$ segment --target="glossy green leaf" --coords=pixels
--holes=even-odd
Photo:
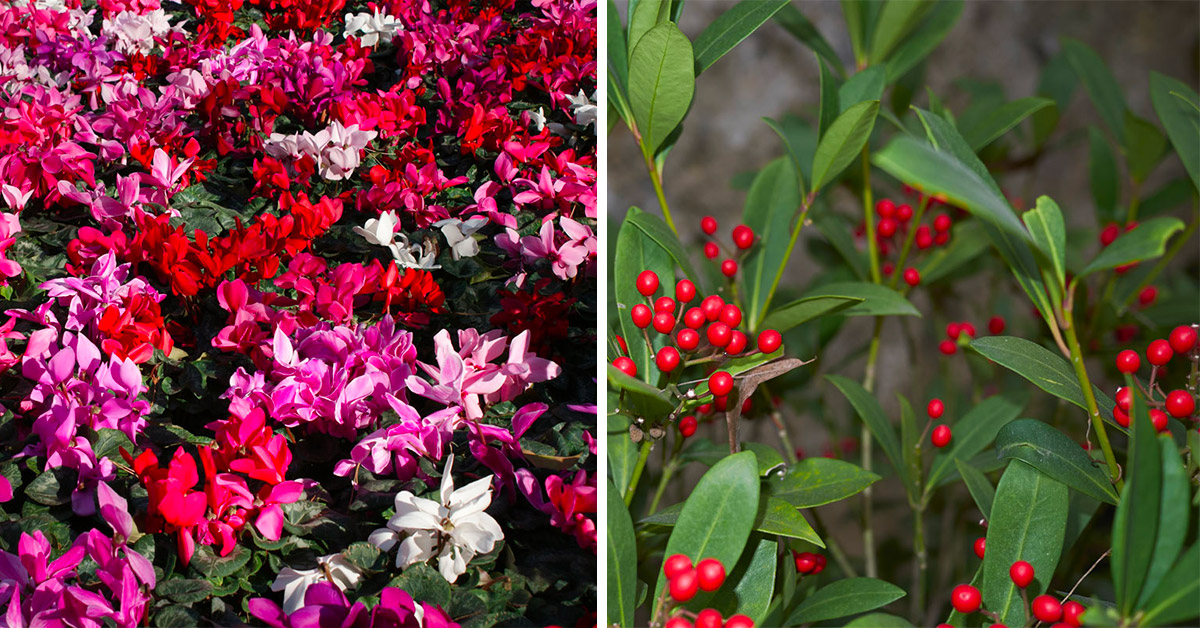
[[[1042,146],[1054,130],[1062,113],[1067,110],[1078,81],[1077,77],[1064,52],[1060,51],[1043,67],[1039,79],[1036,95],[1052,98],[1055,102],[1055,107],[1040,110],[1033,114],[1034,141],[1037,146]]]
[[[850,107],[833,122],[826,133],[820,140],[813,158],[811,194],[821,189],[835,178],[858,156],[869,137],[879,110],[879,100],[861,102]]]
[[[763,443],[751,442],[742,443],[742,448],[755,454],[758,467],[758,472],[760,476],[765,476],[782,468],[785,464],[782,454],[775,448]]]
[[[997,614],[1004,625],[1011,626],[1024,626],[1026,621],[1026,610],[1021,594],[1009,575],[1010,566],[1020,559],[1033,565],[1036,580],[1025,589],[1030,599],[1044,591],[1057,565],[1061,553],[1068,512],[1068,491],[1066,486],[1020,461],[1011,461],[997,488],[986,535],[986,550],[982,565],[983,579],[982,593],[984,606]]]
[[[1007,336],[988,336],[971,341],[970,347],[992,361],[1020,375],[1043,390],[1086,410],[1086,402],[1075,372],[1066,359],[1038,344],[1023,338]],[[1093,392],[1103,418],[1119,429],[1126,431],[1112,422],[1112,409],[1115,402],[1093,384]]]
[[[816,53],[827,63],[833,66],[841,76],[846,72],[837,54],[829,43],[806,17],[793,4],[788,4],[774,15],[774,20],[794,37]]]
[[[934,3],[926,0],[888,0],[881,8],[877,26],[873,34],[869,50],[869,57],[872,62],[878,64],[886,60],[895,48],[920,22]]]
[[[1150,94],[1155,112],[1165,128],[1167,136],[1178,154],[1196,189],[1200,190],[1200,97],[1187,85],[1175,79],[1155,72],[1151,72],[1150,81]]]
[[[1145,605],[1145,613],[1140,622],[1141,626],[1171,626],[1190,625],[1185,622],[1200,618],[1200,578],[1195,577],[1200,571],[1200,543],[1196,543],[1183,553]]]
[[[715,558],[727,565],[736,564],[749,537],[759,508],[760,489],[755,456],[750,452],[741,452],[729,456],[717,463],[702,476],[684,504],[665,549],[665,555],[684,554],[695,563],[704,558]],[[652,599],[657,599],[665,583],[665,577],[660,571]]]
[[[1082,42],[1064,37],[1062,43],[1064,52],[1069,63],[1076,73],[1101,117],[1122,146],[1127,145],[1124,133],[1124,115],[1126,108],[1124,97],[1119,84],[1097,53]]]
[[[1054,101],[1047,98],[1037,97],[1031,97],[1009,102],[989,110],[985,116],[970,127],[963,129],[962,134],[972,149],[977,151],[985,147],[1018,125],[1028,117],[1038,111],[1054,105]]]
[[[628,73],[629,49],[626,38],[626,33],[614,0],[607,0],[607,51],[608,69],[617,87],[623,94],[626,90],[628,81]]]
[[[1009,398],[998,395],[987,398],[975,406],[953,424],[953,436],[949,449],[939,452],[933,461],[926,484],[927,495],[941,479],[955,470],[954,460],[968,461],[988,446],[1004,426],[1017,417],[1023,406]]]
[[[964,4],[963,0],[944,0],[936,3],[928,16],[886,61],[886,82],[891,85],[920,63],[937,48],[957,22],[962,12]]]
[[[652,29],[669,18],[670,0],[639,0],[635,2],[630,2],[630,12],[627,33],[627,56],[632,57],[633,51],[640,42],[641,38]],[[612,45],[611,39],[608,45]]]
[[[860,299],[860,303],[851,306],[840,313],[846,316],[920,316],[920,312],[900,293],[887,287],[863,281],[865,282],[838,282],[821,285],[806,291],[805,299],[810,299],[818,297],[838,297]]]
[[[1146,197],[1142,202],[1138,211],[1139,216],[1145,219],[1174,209],[1191,201],[1195,189],[1189,179],[1185,177],[1178,177],[1164,184]]]
[[[858,297],[836,296],[817,296],[802,298],[774,309],[767,315],[759,327],[763,329],[774,329],[781,332],[785,332],[806,322],[824,315],[837,313],[856,305],[863,303],[864,299]]]
[[[1057,204],[1048,196],[1040,196],[1034,209],[1023,213],[1022,219],[1029,231],[1036,246],[1050,263],[1053,274],[1057,280],[1060,290],[1065,287],[1066,245],[1066,231],[1062,213]]]
[[[694,46],[696,73],[698,75],[708,68],[756,30],[782,8],[789,4],[790,0],[742,0],[732,8],[719,16],[696,38]]]
[[[1120,235],[1113,243],[1103,249],[1097,257],[1078,275],[1077,280],[1093,273],[1131,263],[1159,257],[1165,253],[1167,241],[1175,232],[1184,230],[1183,221],[1170,217],[1157,217],[1141,223],[1133,229]]]
[[[615,295],[621,332],[629,349],[629,357],[636,363],[638,378],[648,382],[659,374],[653,366],[651,350],[643,340],[643,331],[635,326],[631,318],[631,312],[634,305],[645,302],[645,298],[636,290],[636,276],[644,270],[651,270],[657,273],[661,281],[675,277],[669,253],[638,228],[623,225],[616,236],[616,252],[612,262],[612,290]],[[627,220],[642,212],[634,206],[627,214]]]
[[[752,619],[758,626],[766,614],[774,592],[776,577],[778,546],[777,541],[756,535],[750,538],[754,548],[752,552],[745,552],[740,562],[730,571],[727,582],[737,583],[732,587],[723,587],[717,591],[711,606],[722,612],[723,616],[729,617],[735,614],[742,614]]]
[[[735,386],[739,379],[754,369],[760,368],[769,363],[783,358],[784,349],[781,348],[770,354],[757,353],[733,359],[723,364],[721,369],[727,372],[735,378]],[[693,387],[697,400],[702,399],[709,394],[707,378]]]
[[[1158,443],[1161,449],[1162,483],[1158,529],[1154,536],[1154,544],[1150,563],[1141,593],[1134,608],[1145,609],[1149,600],[1178,558],[1188,532],[1191,514],[1188,503],[1190,496],[1190,486],[1180,453],[1173,439],[1169,437],[1158,437]]]
[[[1167,139],[1157,127],[1148,121],[1126,110],[1125,115],[1126,156],[1130,177],[1137,183],[1145,182],[1146,178],[1162,159],[1167,146]]]
[[[771,476],[764,480],[764,488],[771,498],[781,500],[796,508],[812,508],[848,498],[861,492],[879,480],[880,476],[851,463],[835,459],[821,458],[805,458],[789,468],[783,477]]]
[[[639,379],[630,376],[619,370],[611,364],[607,364],[607,370],[608,384],[614,389],[624,391],[626,401],[638,414],[652,418],[660,417],[670,413],[675,407],[667,393],[652,386]]]
[[[893,584],[877,579],[860,577],[837,580],[819,589],[803,601],[788,619],[787,625],[808,624],[849,616],[877,609],[905,596],[905,592]]]
[[[639,454],[639,445],[633,441],[629,434],[630,418],[622,415],[608,416],[608,431],[606,452],[608,459],[608,474],[619,491],[619,495],[623,498],[628,488]],[[610,396],[610,407],[615,407],[615,398]]]
[[[824,543],[796,507],[779,498],[764,496],[759,501],[758,509],[752,525],[753,530],[764,533],[799,539],[823,547]],[[640,520],[639,523],[670,527],[677,525],[683,506],[679,504],[675,504]]]
[[[742,277],[745,290],[744,305],[745,318],[750,324],[751,331],[757,331],[756,325],[766,313],[772,293],[782,275],[791,248],[791,222],[801,202],[795,174],[786,158],[781,157],[774,160],[761,170],[755,179],[747,196],[742,222],[756,233],[756,244],[742,265]]]
[[[885,72],[882,66],[872,66],[859,71],[847,79],[838,90],[838,109],[835,113],[835,121],[837,115],[844,113],[857,104],[870,101],[881,100],[886,86],[885,79]]]
[[[956,459],[954,462],[973,500],[985,519],[990,519],[992,506],[995,498],[995,489],[982,471],[962,460]]]
[[[646,212],[637,212],[626,217],[625,223],[633,225],[642,231],[669,254],[677,266],[682,269],[687,277],[697,283],[697,288],[702,288],[702,277],[694,268],[689,257],[683,248],[678,238],[669,228],[663,220],[656,215]]]
[[[1143,395],[1135,389],[1130,414],[1130,440],[1125,468],[1125,483],[1113,522],[1111,566],[1117,610],[1125,616],[1131,616],[1147,577],[1156,542],[1155,535],[1159,528],[1163,468],[1160,447],[1156,441],[1156,432],[1151,423]]]
[[[884,613],[871,613],[857,618],[846,624],[846,628],[911,628],[912,624],[908,620],[901,617]]]
[[[673,23],[666,22],[652,28],[637,42],[630,59],[628,94],[630,107],[646,150],[652,152],[662,145],[674,129],[683,121],[693,98],[695,78],[691,42]]]
[[[878,442],[894,468],[902,480],[909,495],[915,496],[916,487],[914,479],[903,464],[903,458],[900,452],[897,437],[878,401],[857,382],[838,375],[826,375],[826,379],[836,386],[849,401]]]
[[[866,56],[867,29],[866,2],[862,0],[840,0],[843,16],[851,42],[855,61],[865,60]]]
[[[607,597],[608,625],[632,626],[635,622],[634,615],[637,578],[637,548],[634,529],[630,515],[621,496],[621,492],[610,482],[608,486],[606,504]]]
[[[1099,129],[1093,126],[1088,128],[1089,138],[1089,172],[1090,186],[1093,200],[1102,217],[1114,217],[1120,195],[1120,178],[1118,172],[1116,159],[1108,140]]]
[[[818,56],[817,61],[819,69],[819,84],[820,96],[818,116],[818,137],[823,137],[841,111],[838,92],[839,84],[827,67]]]
[[[1005,426],[996,437],[996,450],[999,457],[1022,460],[1043,473],[1095,499],[1115,505],[1119,497],[1102,465],[1098,466],[1078,443],[1048,424],[1034,419],[1021,419]]]
[[[763,117],[764,122],[774,131],[784,144],[785,151],[793,167],[797,181],[797,187],[803,197],[805,193],[804,170],[802,164],[811,164],[811,154],[802,154],[798,146],[793,143],[793,139],[781,123],[769,117]]]

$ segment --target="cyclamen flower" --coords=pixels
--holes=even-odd
[[[545,480],[545,493],[548,499],[543,498],[542,487],[537,484],[537,480],[528,469],[516,470],[517,484],[530,503],[550,517],[550,524],[575,537],[580,547],[596,551],[597,533],[596,522],[586,515],[597,513],[597,492],[595,475],[590,478],[584,469],[577,472],[570,483],[565,483],[561,475],[552,475]]]
[[[335,121],[314,135],[306,131],[300,134],[290,135],[272,133],[265,145],[266,152],[274,158],[309,156],[315,161],[322,177],[331,180],[340,180],[348,178],[359,165],[361,160],[361,151],[379,134],[375,131],[361,131],[357,125],[343,126],[341,122]]]
[[[435,222],[432,226],[440,229],[446,238],[454,260],[458,260],[464,257],[473,257],[479,254],[480,250],[479,243],[471,236],[489,222],[486,218],[479,217],[464,221],[452,218]]]
[[[364,237],[370,244],[388,247],[399,266],[407,268],[415,268],[429,270],[442,268],[434,263],[436,255],[431,243],[411,244],[405,234],[396,232],[395,228],[399,221],[398,215],[392,211],[385,211],[376,219],[368,219],[363,227],[354,227],[354,231]]]
[[[333,554],[317,558],[318,566],[314,568],[298,570],[288,567],[281,569],[272,585],[272,591],[284,591],[284,612],[290,615],[303,607],[307,590],[312,586],[322,582],[332,583],[342,592],[357,586],[363,577],[362,571],[349,562],[340,554]]]
[[[361,600],[352,605],[343,593],[332,583],[320,582],[308,588],[304,595],[302,608],[288,614],[274,602],[266,598],[253,598],[248,603],[248,609],[255,618],[272,628],[459,628],[440,607],[426,603],[416,603],[408,593],[395,587],[385,587],[381,593],[379,602],[369,611]]]
[[[492,551],[496,542],[503,539],[503,533],[495,519],[484,512],[491,502],[491,476],[478,480],[456,491],[451,473],[453,461],[452,455],[445,466],[440,489],[440,502],[418,497],[408,491],[403,491],[395,497],[395,514],[388,522],[387,527],[378,529],[370,535],[369,542],[387,553],[399,542],[396,565],[402,569],[416,563],[437,559],[439,571],[447,581],[453,583],[466,571],[467,565],[475,556]]]
[[[345,37],[357,36],[362,46],[375,46],[381,38],[389,40],[397,33],[404,29],[401,20],[385,13],[381,13],[377,6],[373,13],[345,14]]]
[[[575,114],[576,124],[584,127],[595,124],[597,117],[597,107],[594,101],[594,96],[590,100],[581,89],[578,94],[574,96],[568,96],[572,113]]]
[[[104,35],[114,38],[117,51],[124,53],[149,53],[155,46],[155,38],[163,36],[173,28],[166,13],[161,8],[144,14],[131,11],[124,11],[104,20],[102,31]]]

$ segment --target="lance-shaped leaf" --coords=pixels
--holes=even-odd
[[[902,480],[910,497],[916,497],[916,482],[904,464],[896,434],[883,411],[878,401],[857,382],[838,375],[827,375],[826,379],[836,386],[849,401],[878,442],[894,468]]]
[[[766,317],[760,327],[764,329],[773,329],[784,332],[810,320],[829,314],[837,313],[863,302],[863,298],[843,296],[814,296],[800,299],[774,309]]]
[[[630,59],[628,93],[629,103],[645,149],[652,153],[665,142],[670,134],[683,120],[692,101],[695,81],[692,45],[685,35],[672,23],[666,22],[651,28],[636,44]]]
[[[1156,441],[1156,432],[1149,417],[1145,399],[1138,390],[1134,390],[1130,415],[1130,439],[1126,467],[1126,480],[1114,518],[1112,538],[1112,575],[1117,609],[1124,617],[1132,616],[1149,571],[1160,525],[1163,471],[1160,447]]]
[[[756,234],[756,244],[742,265],[742,276],[745,286],[745,316],[753,333],[765,314],[776,286],[781,278],[792,247],[791,234],[792,219],[801,203],[796,176],[787,159],[779,158],[771,162],[758,173],[747,197],[742,221]]]
[[[627,215],[625,223],[635,226],[642,231],[669,254],[674,261],[684,272],[687,277],[697,283],[697,287],[702,288],[701,276],[695,270],[688,255],[684,250],[678,238],[658,216],[647,212],[638,212]]]
[[[905,596],[905,592],[897,586],[881,580],[870,578],[845,578],[826,585],[806,598],[788,619],[787,625],[810,624],[861,613],[879,608]]]
[[[803,43],[836,69],[840,75],[844,75],[845,71],[840,59],[834,49],[809,20],[793,4],[787,4],[774,15],[774,20],[794,37]]]
[[[998,395],[985,400],[974,407],[955,423],[952,443],[949,449],[938,453],[933,462],[926,485],[927,494],[947,475],[953,472],[955,468],[953,464],[955,460],[968,461],[988,446],[1001,428],[1017,417],[1024,405],[1009,398]]]
[[[629,356],[637,367],[638,378],[648,382],[657,377],[657,369],[653,368],[652,350],[643,340],[643,331],[634,325],[631,316],[632,307],[646,300],[636,289],[636,277],[644,270],[652,270],[662,279],[674,277],[674,270],[669,253],[638,228],[631,225],[622,225],[617,235],[615,256],[613,260],[612,291],[616,298],[617,311],[623,336],[629,349]],[[634,206],[627,214],[627,220],[642,212]],[[658,336],[656,348],[662,346],[662,336]]]
[[[865,282],[838,282],[821,285],[811,289],[805,294],[806,298],[835,297],[858,299],[862,301],[851,306],[841,313],[847,316],[920,316],[920,312],[900,293],[887,287],[863,281]]]
[[[1200,97],[1187,85],[1175,79],[1155,72],[1151,72],[1150,85],[1151,98],[1156,113],[1165,128],[1167,136],[1180,158],[1196,189],[1200,191]]]
[[[1125,146],[1124,123],[1124,115],[1126,106],[1120,86],[1101,58],[1088,46],[1077,40],[1064,38],[1062,43],[1064,52],[1068,61],[1076,73],[1100,115],[1121,145]]]
[[[881,478],[880,476],[851,463],[835,459],[821,458],[807,458],[790,467],[782,477],[770,476],[764,480],[765,491],[773,498],[782,500],[797,508],[812,508],[845,499],[859,493]]]
[[[717,591],[711,606],[719,610],[726,618],[736,614],[743,614],[759,625],[769,609],[775,586],[777,563],[778,543],[769,537],[756,534],[752,536],[753,551],[744,553],[741,561],[731,570],[727,581],[737,583],[732,587],[723,587]]]
[[[1200,570],[1200,543],[1196,543],[1181,555],[1144,607],[1146,611],[1139,625],[1146,626],[1171,626],[1186,625],[1186,621],[1200,618],[1200,578],[1195,577]]]
[[[869,137],[879,110],[879,101],[873,100],[858,103],[850,107],[833,122],[818,144],[813,160],[811,195],[833,180],[858,156]]]
[[[1154,545],[1150,563],[1141,593],[1135,607],[1140,610],[1147,608],[1150,599],[1178,558],[1188,532],[1191,514],[1189,506],[1190,490],[1186,471],[1178,449],[1171,437],[1158,437],[1158,443],[1161,449],[1162,473],[1162,485],[1158,528],[1154,536]]]
[[[985,116],[970,127],[963,130],[963,135],[972,149],[977,151],[985,147],[1021,123],[1024,119],[1045,108],[1054,106],[1054,101],[1047,98],[1037,97],[1029,97],[1006,103],[990,110]]]
[[[1093,273],[1131,263],[1159,257],[1164,254],[1167,242],[1174,233],[1184,229],[1184,225],[1180,220],[1170,217],[1157,217],[1141,223],[1133,229],[1120,235],[1113,243],[1103,249],[1097,257],[1078,275],[1077,280]]]
[[[607,374],[609,385],[614,389],[624,391],[627,400],[637,413],[650,417],[662,417],[674,410],[674,405],[667,393],[621,371],[611,364],[607,364]]]
[[[869,58],[876,63],[884,61],[901,41],[913,30],[934,4],[926,0],[911,1],[907,0],[888,0],[881,8],[869,50]]]
[[[966,485],[971,496],[985,519],[990,519],[992,506],[995,498],[995,489],[983,472],[966,462],[956,459],[955,464],[961,477]]]
[[[1117,166],[1116,159],[1108,140],[1099,129],[1090,125],[1088,129],[1089,139],[1089,162],[1088,167],[1091,193],[1094,202],[1101,215],[1110,217],[1115,215],[1118,201],[1120,196],[1120,179]]]
[[[1021,215],[1035,243],[1045,259],[1051,264],[1050,270],[1057,279],[1060,291],[1065,285],[1066,231],[1061,211],[1055,202],[1047,196],[1042,196],[1037,199],[1036,208]]]
[[[886,83],[893,84],[929,55],[941,43],[960,17],[964,4],[963,0],[944,0],[936,3],[928,16],[888,59],[886,63]]]
[[[754,531],[798,539],[824,547],[824,543],[796,507],[781,499],[764,495],[760,499],[753,527]],[[642,519],[639,523],[671,527],[677,524],[683,505],[675,504]]]
[[[631,518],[618,490],[610,482],[607,489],[606,514],[607,586],[607,601],[608,623],[612,625],[629,626],[635,622],[634,611],[636,605],[637,571],[637,549],[634,529]]]
[[[783,7],[789,4],[789,0],[741,0],[738,4],[715,19],[697,38],[694,44],[695,63],[697,75],[703,72],[761,26]]]
[[[1035,419],[1022,419],[1004,426],[996,436],[996,451],[1000,457],[1022,460],[1047,475],[1095,499],[1116,505],[1118,497],[1106,471],[1097,466],[1080,445],[1050,425]]]
[[[867,101],[881,100],[886,86],[885,79],[885,72],[882,66],[871,66],[858,72],[846,80],[838,89],[837,95],[838,109],[832,112],[835,117],[845,112],[854,105]]]

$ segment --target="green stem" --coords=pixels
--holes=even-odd
[[[675,236],[679,238],[679,234],[673,222],[667,201],[664,192],[660,176],[654,162],[652,154],[642,145],[642,151],[651,181],[653,185],[659,205],[662,210],[665,222]],[[639,138],[639,144],[641,144],[641,139]]]
[[[625,502],[627,507],[631,505],[635,493],[639,482],[652,448],[650,439],[646,438],[642,444],[638,460],[625,495]]]
[[[669,458],[663,465],[663,470],[648,512],[648,516],[655,513],[671,477],[677,469],[676,458],[682,447],[683,438],[677,436]],[[664,447],[663,452],[667,451]]]
[[[1092,424],[1098,439],[1110,473],[1110,478],[1114,483],[1118,491],[1122,489],[1123,483],[1101,415],[1094,395],[1093,388],[1087,373],[1073,318],[1073,308],[1069,306],[1064,308],[1066,340],[1071,353],[1070,359],[1083,392]],[[1074,292],[1074,286],[1070,286],[1069,292]],[[1071,301],[1072,297],[1068,296],[1067,301]]]
[[[916,580],[916,594],[911,601],[910,614],[917,625],[921,624],[927,593],[927,585],[926,581],[928,565],[924,531],[923,508],[914,508],[914,549],[916,556],[914,566],[914,576]]]
[[[874,542],[872,514],[872,487],[867,487],[863,492],[863,537],[866,577],[877,577],[878,572]],[[879,350],[883,318],[877,316],[872,338],[868,352],[868,358],[864,378],[864,389],[869,393],[873,393],[876,376],[876,366]],[[871,465],[873,437],[865,422],[862,424],[860,440],[861,464],[864,470],[871,471]]]
[[[913,243],[915,236],[916,228],[910,228],[907,233],[899,257],[889,284],[893,289],[897,286],[900,279]],[[919,226],[928,205],[930,197],[927,195],[922,195],[921,201],[915,214],[909,224],[915,226]]]
[[[793,228],[790,242],[782,262],[779,267],[760,314],[752,322],[751,333],[759,332],[759,326],[766,317],[769,306],[780,282],[786,266],[794,248],[801,230],[807,219],[807,215],[814,199],[813,195],[809,194],[804,200]]]
[[[873,198],[870,182],[870,167],[869,146],[865,145],[862,150],[863,201],[867,244],[869,255],[871,280],[874,284],[881,284],[879,257],[876,236],[874,215]]]

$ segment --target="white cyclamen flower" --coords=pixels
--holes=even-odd
[[[431,242],[411,244],[406,234],[394,232],[399,220],[398,213],[391,211],[382,212],[378,219],[368,219],[363,227],[354,227],[354,231],[365,238],[371,244],[388,247],[399,266],[431,270],[441,268],[435,263],[437,252]]]
[[[362,46],[375,46],[381,38],[390,41],[392,37],[402,29],[402,22],[397,18],[381,12],[376,8],[374,14],[369,13],[345,14],[345,37],[357,35]]]
[[[575,96],[566,96],[571,103],[571,108],[576,118],[576,124],[582,127],[594,124],[597,118],[597,106],[581,91]]]
[[[305,593],[309,587],[323,581],[331,582],[343,592],[357,586],[363,577],[363,573],[340,554],[334,554],[318,558],[318,566],[312,569],[298,570],[288,567],[282,568],[271,587],[273,591],[284,591],[284,612],[290,615],[303,607]]]
[[[543,110],[540,106],[536,111],[528,110],[530,122],[534,127],[536,131],[540,133],[546,127],[546,119]]]
[[[126,54],[137,52],[145,54],[150,52],[156,44],[154,38],[167,34],[172,28],[165,10],[158,9],[142,14],[131,11],[123,11],[103,21],[102,34],[115,38],[117,51]]]
[[[453,259],[458,260],[464,257],[472,257],[479,254],[480,250],[478,242],[472,236],[489,221],[481,216],[465,221],[453,218],[443,220],[433,223],[433,227],[439,227],[446,238],[449,245]]]
[[[491,485],[492,475],[474,482],[456,491],[451,474],[453,456],[447,462],[441,484],[440,502],[418,497],[407,491],[400,492],[395,499],[395,514],[388,522],[387,527],[378,529],[369,536],[369,542],[385,552],[400,543],[397,555],[397,566],[403,569],[413,564],[438,559],[438,569],[446,580],[452,583],[466,571],[467,565],[477,554],[485,554],[493,550],[497,541],[503,539],[503,533],[496,521],[485,512],[492,499]]]

